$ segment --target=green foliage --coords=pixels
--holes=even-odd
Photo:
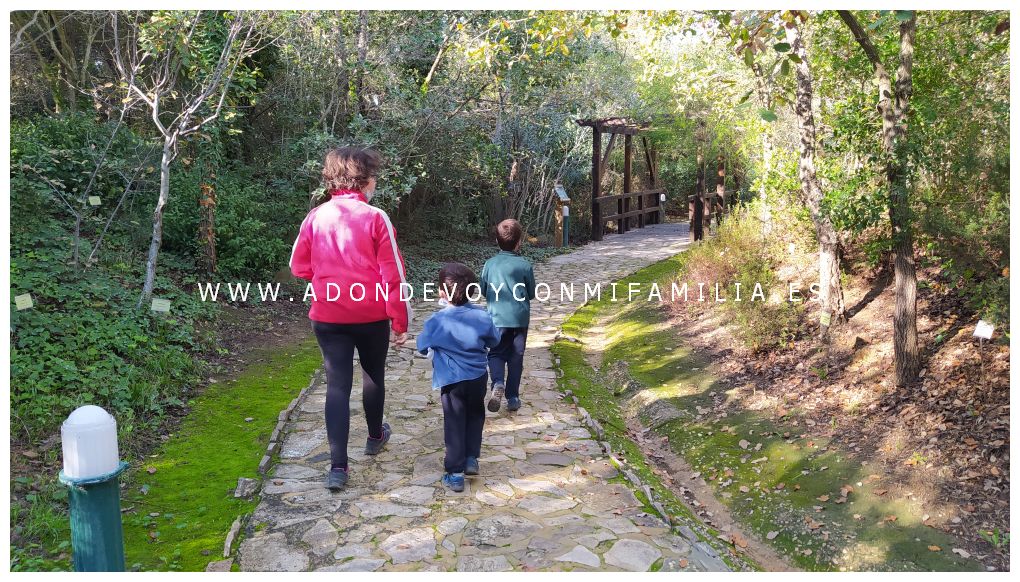
[[[70,560],[70,530],[69,517],[66,510],[68,493],[66,486],[58,482],[55,475],[34,478],[25,476],[14,477],[11,481],[11,508],[10,521],[12,528],[11,571],[35,572],[44,571],[69,571],[71,567]]]
[[[118,416],[122,433],[127,434],[160,417],[168,406],[179,405],[196,378],[197,368],[192,352],[201,346],[194,322],[209,316],[208,310],[165,275],[157,279],[157,295],[174,302],[171,314],[159,315],[135,307],[141,264],[130,259],[134,223],[125,215],[122,227],[113,228],[98,256],[99,262],[84,269],[72,266],[73,224],[52,191],[55,184],[70,201],[89,178],[89,138],[108,129],[76,116],[15,125],[12,137],[12,189],[11,294],[31,293],[35,307],[11,313],[11,412],[15,435],[33,437],[52,431],[71,409],[86,403],[102,405]],[[135,140],[125,133],[123,150],[119,141],[111,148],[109,168],[96,177],[100,188],[118,185],[112,174],[120,165],[138,162],[129,157]],[[83,223],[82,255],[86,256],[113,203],[94,210],[94,219]],[[171,255],[165,264],[175,263]]]

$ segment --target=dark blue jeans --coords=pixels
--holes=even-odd
[[[489,371],[493,384],[503,382],[506,387],[505,395],[507,399],[519,397],[519,391],[523,368],[523,362],[528,330],[525,326],[524,328],[497,328],[502,335],[499,344],[490,350],[488,356]]]
[[[459,382],[442,387],[441,392],[441,399],[444,415],[444,436],[446,451],[444,468],[447,473],[464,473],[466,466],[466,457],[473,457],[477,459],[480,455],[483,428],[485,417],[484,401],[486,390],[487,374],[483,373],[479,378]]]

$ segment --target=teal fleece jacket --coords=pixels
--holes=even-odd
[[[497,328],[527,328],[530,322],[530,301],[535,299],[535,281],[532,263],[517,253],[506,251],[501,251],[487,261],[483,267],[479,282],[486,298],[487,308]]]

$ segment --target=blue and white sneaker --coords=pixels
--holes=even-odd
[[[454,492],[463,492],[465,488],[465,479],[463,473],[446,473],[443,477],[442,481],[445,486]]]
[[[494,413],[499,411],[502,399],[505,393],[505,385],[502,383],[493,383],[492,389],[490,397],[487,404],[487,408],[489,411]]]
[[[477,458],[473,457],[467,457],[466,460],[465,475],[479,475],[479,463]]]

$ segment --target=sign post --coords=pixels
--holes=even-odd
[[[569,206],[570,200],[561,184],[556,184],[553,189],[557,196],[556,221],[556,229],[554,237],[554,245],[558,247],[564,247],[569,246]]]

